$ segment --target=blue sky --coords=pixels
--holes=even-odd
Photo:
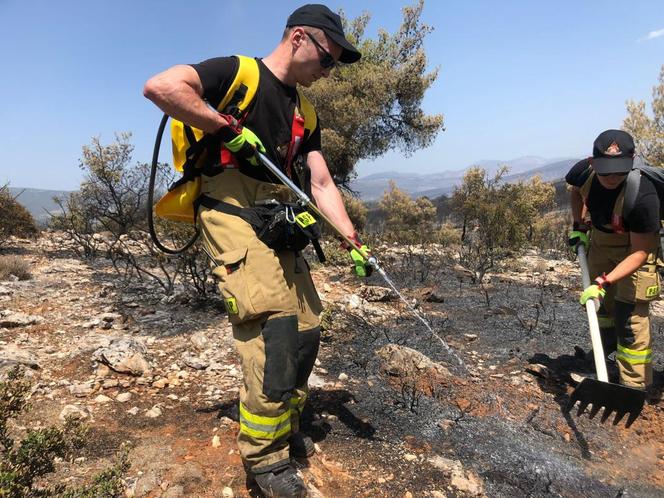
[[[440,76],[423,101],[426,113],[445,113],[446,129],[431,147],[406,158],[397,151],[359,165],[360,176],[383,170],[429,172],[461,168],[483,159],[507,160],[528,154],[551,158],[589,154],[594,137],[605,128],[620,127],[625,114],[625,101],[630,98],[649,100],[664,58],[664,8],[661,0],[536,2],[530,1],[426,1],[422,20],[436,29],[425,41],[430,67],[440,67]],[[98,135],[104,143],[112,141],[115,132],[132,131],[136,160],[149,161],[160,111],[142,96],[142,84],[152,75],[177,63],[187,63],[227,54],[266,55],[278,41],[289,13],[302,4],[298,1],[204,1],[195,2],[106,0],[86,1],[0,0],[1,39],[3,48],[3,74],[0,78],[0,136],[4,145],[0,170],[0,184],[10,180],[12,186],[59,189],[76,189],[82,177],[78,164],[82,146]],[[327,4],[334,10],[341,8],[351,19],[366,10],[372,14],[368,36],[380,29],[397,30],[405,2],[336,0]]]

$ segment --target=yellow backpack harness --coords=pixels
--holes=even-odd
[[[155,213],[161,218],[173,221],[189,223],[195,225],[198,205],[201,199],[201,175],[213,176],[222,172],[226,168],[238,168],[238,163],[228,149],[220,145],[218,137],[173,119],[171,123],[171,137],[173,156],[173,163],[176,170],[182,173],[182,177],[171,185],[166,194],[155,204]],[[241,124],[246,117],[258,90],[260,74],[258,64],[254,58],[236,55],[238,64],[235,76],[226,94],[217,107],[218,112],[230,115]],[[312,103],[297,89],[298,99],[294,114],[291,140],[286,163],[287,174],[291,176],[291,165],[302,142],[312,134],[317,125],[317,116]],[[159,149],[163,132],[168,116],[164,114],[158,132],[153,157],[149,197],[149,204],[153,205],[153,196]],[[147,210],[150,232],[158,248],[167,253],[174,254],[184,251],[195,242],[198,232],[181,249],[172,249],[165,247],[159,242],[155,232],[151,210]]]

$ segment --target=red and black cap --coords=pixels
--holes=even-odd
[[[295,10],[289,17],[287,21],[287,27],[298,26],[309,26],[318,28],[323,30],[329,38],[342,48],[342,53],[338,60],[343,63],[353,63],[357,61],[361,58],[361,53],[346,39],[344,34],[340,16],[332,12],[329,8],[324,5],[318,4],[307,4]]]
[[[632,169],[635,150],[635,146],[632,136],[627,132],[620,130],[606,130],[599,135],[595,141],[593,147],[593,152],[592,165],[597,174],[601,175],[616,174],[623,174],[627,173]]]

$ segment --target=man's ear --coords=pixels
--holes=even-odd
[[[303,28],[299,27],[294,27],[291,33],[290,40],[294,47],[298,47],[303,43],[305,35],[305,32]]]

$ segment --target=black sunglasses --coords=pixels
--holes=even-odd
[[[337,63],[331,54],[324,48],[320,44],[314,37],[313,35],[305,31],[305,32],[309,38],[314,44],[317,48],[319,50],[323,53],[319,60],[320,64],[323,69],[331,69],[338,65]]]
[[[603,177],[612,176],[619,176],[621,177],[626,176],[629,174],[626,172],[621,172],[619,173],[605,173],[599,174],[601,173],[596,173],[597,175]]]

